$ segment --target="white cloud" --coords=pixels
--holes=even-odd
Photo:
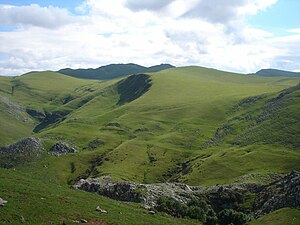
[[[276,0],[233,0],[227,1],[215,0],[211,1],[201,0],[171,0],[163,1],[111,0],[87,0],[76,10],[85,13],[85,17],[76,18],[64,9],[50,7],[46,8],[34,6],[39,9],[45,10],[49,13],[36,13],[34,17],[20,11],[20,19],[15,18],[11,24],[23,24],[23,29],[7,32],[0,32],[0,66],[0,75],[19,74],[33,70],[56,70],[67,67],[78,68],[98,67],[105,64],[133,62],[148,66],[161,63],[169,63],[179,66],[195,64],[220,69],[247,73],[268,67],[282,67],[293,70],[299,68],[299,54],[294,51],[300,52],[300,39],[296,29],[289,35],[279,38],[268,32],[247,26],[245,17],[265,9],[276,2]],[[54,15],[57,11],[60,16],[59,22]]]
[[[141,1],[137,0],[127,0],[125,4],[128,8],[134,11],[145,10],[158,10],[165,7],[171,3],[172,2],[174,2],[174,0],[162,0],[164,1],[158,0],[145,0]]]
[[[259,11],[265,10],[269,7],[276,3],[277,3],[278,0],[243,0],[246,4],[242,5],[239,9],[239,15],[251,14],[254,15]]]
[[[296,28],[288,30],[288,32],[292,33],[296,33],[300,34],[300,28]]]
[[[68,10],[55,7],[51,6],[47,7],[41,7],[36,4],[31,4],[33,5],[23,6],[0,5],[0,25],[34,26],[48,28],[55,28],[75,22],[77,19],[73,16],[71,16]]]

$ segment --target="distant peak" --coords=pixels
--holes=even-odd
[[[256,72],[255,75],[261,76],[278,77],[300,77],[300,72],[294,72],[282,70],[269,68],[270,69],[262,69]]]
[[[85,79],[86,79],[109,80],[134,74],[143,73],[158,72],[167,69],[174,68],[174,66],[170,64],[162,64],[149,67],[145,67],[137,64],[131,63],[124,64],[120,63],[121,64],[111,64],[103,66],[93,69],[74,69],[68,68],[59,70],[58,72],[69,76]]]

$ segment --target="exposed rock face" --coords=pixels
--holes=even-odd
[[[75,153],[78,151],[73,147],[69,147],[68,144],[67,144],[63,142],[58,142],[56,143],[52,146],[50,151],[49,153],[53,155],[58,156],[71,153]]]
[[[0,147],[0,166],[7,168],[11,168],[17,165],[22,163],[31,161],[39,157],[43,149],[42,143],[41,143],[40,139],[31,137],[29,137],[13,144],[4,147]]]
[[[208,187],[194,187],[179,183],[168,183],[146,184],[139,184],[132,182],[113,182],[108,175],[106,176],[95,179],[83,179],[71,187],[79,189],[90,192],[95,192],[102,195],[121,201],[138,202],[142,203],[145,208],[151,208],[156,207],[158,198],[161,197],[166,197],[171,198],[181,203],[186,203],[192,199],[197,198],[203,193],[219,193],[221,189],[225,193],[234,190],[244,191],[250,189],[249,185],[244,185],[245,187],[237,185],[233,186],[223,187],[216,186]]]
[[[256,203],[256,208],[259,209],[256,213],[256,216],[274,211],[281,208],[286,207],[300,207],[300,173],[294,171],[281,179],[268,185],[260,192],[258,196],[258,200]]]
[[[11,117],[11,118],[21,122],[27,123],[31,123],[33,122],[31,118],[26,114],[25,109],[24,107],[13,102],[9,100],[9,98],[1,96],[0,97],[0,111],[4,112],[6,114]]]
[[[247,184],[235,184],[224,186],[215,186],[207,187],[193,186],[177,183],[140,184],[132,182],[113,182],[109,176],[102,177],[95,179],[83,179],[71,187],[90,192],[94,192],[117,200],[135,202],[139,202],[143,204],[144,208],[149,209],[157,207],[157,200],[161,197],[167,197],[184,204],[195,198],[205,199],[212,207],[217,212],[218,212],[224,209],[233,209],[246,212],[257,216],[274,211],[280,208],[289,207],[300,207],[300,173],[296,172],[292,172],[277,181],[265,186],[251,183]],[[257,197],[253,199],[252,206],[248,208],[242,208],[241,206],[245,201],[245,196],[248,194],[253,195]]]

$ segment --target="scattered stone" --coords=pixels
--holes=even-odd
[[[22,215],[21,217],[21,222],[24,223],[26,222],[24,217]]]
[[[5,206],[5,203],[6,205],[8,201],[4,200],[1,198],[0,199],[0,206]]]
[[[142,205],[142,209],[143,208],[147,210],[150,210],[152,208],[148,205]]]
[[[50,151],[49,153],[53,155],[58,156],[71,153],[75,153],[78,151],[73,147],[69,147],[68,144],[67,144],[63,142],[58,142],[56,143],[52,146]]]
[[[102,209],[98,206],[96,207],[96,211],[103,213],[107,213],[107,211]]]
[[[88,223],[88,221],[87,220],[82,218],[81,220],[80,218],[80,222],[83,223]]]
[[[152,215],[156,214],[156,212],[154,211],[149,211],[148,213]]]

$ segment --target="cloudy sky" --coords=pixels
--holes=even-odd
[[[300,72],[300,0],[142,0],[34,0],[0,0],[0,75],[19,75],[32,70],[56,70],[67,67],[76,68],[89,68],[114,63],[127,63],[131,62],[147,66],[163,63],[170,63],[177,66],[196,65],[237,72],[247,73],[254,72],[262,68],[275,68]]]

